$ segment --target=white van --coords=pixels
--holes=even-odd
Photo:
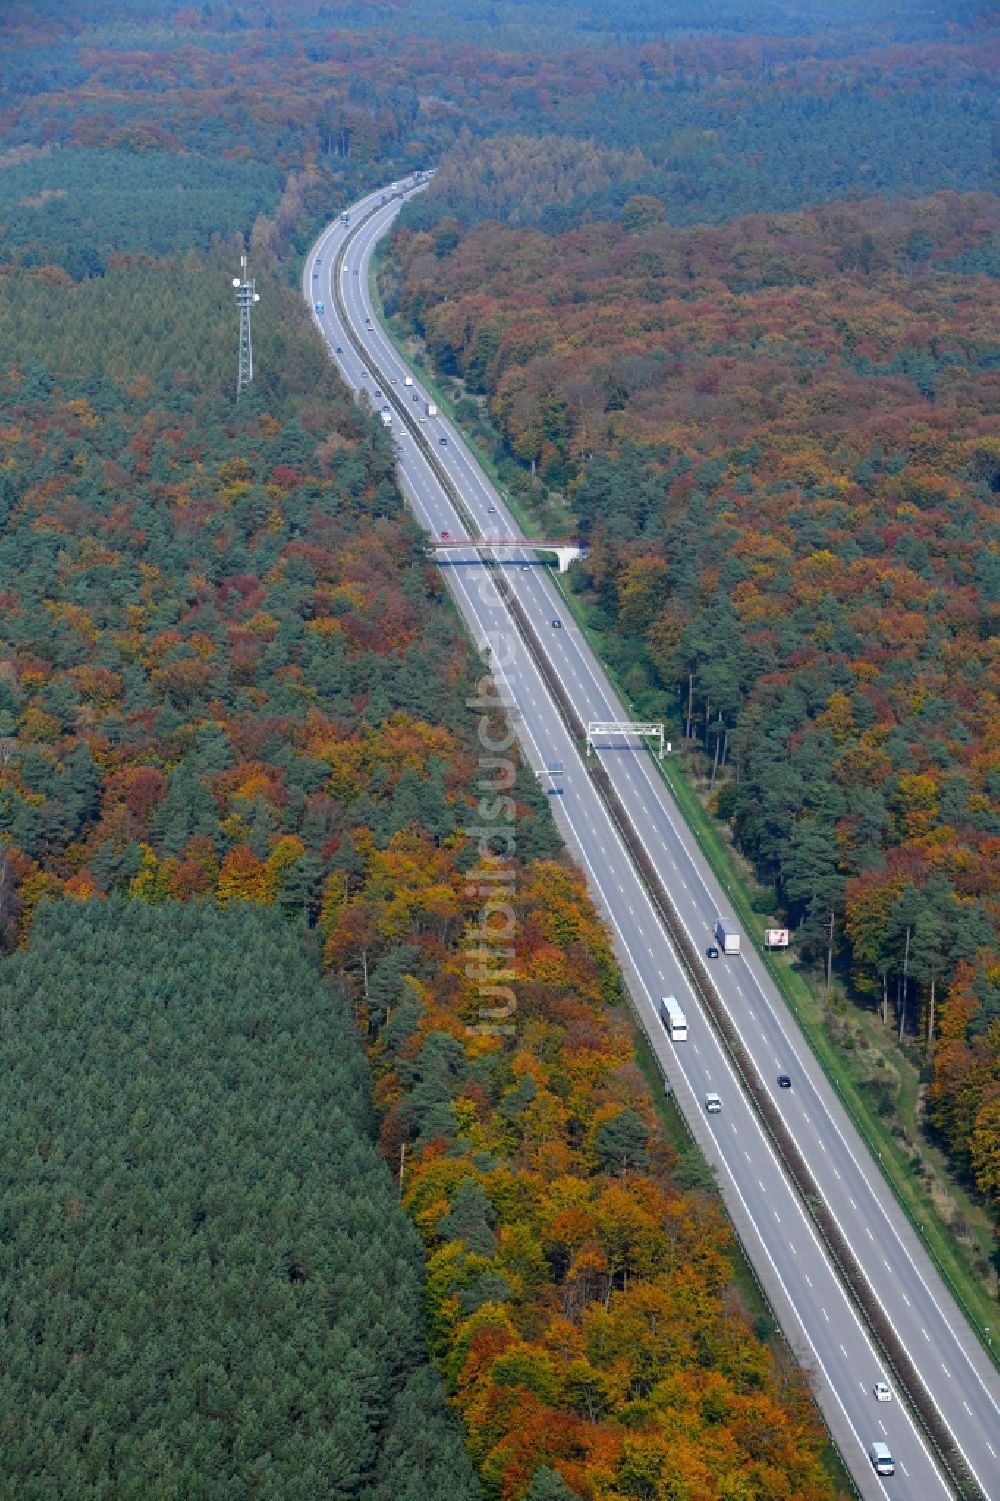
[[[884,1442],[876,1441],[871,1444],[869,1450],[869,1458],[875,1473],[881,1476],[890,1476],[894,1474],[894,1462],[890,1450]]]

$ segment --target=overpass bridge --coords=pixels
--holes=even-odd
[[[565,573],[572,561],[586,556],[587,549],[583,543],[572,539],[543,539],[524,537],[492,537],[456,538],[445,534],[430,540],[429,547],[437,554],[445,554],[469,549],[498,551],[519,550],[541,551],[555,553],[558,561],[558,572]]]

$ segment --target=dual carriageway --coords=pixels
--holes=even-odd
[[[378,322],[368,289],[371,254],[399,211],[401,198],[374,193],[325,229],[306,257],[302,288],[345,381],[357,395],[379,392],[392,414],[401,491],[432,539],[447,539],[446,580],[475,643],[488,657],[527,759],[544,784],[549,767],[561,766],[553,812],[607,922],[635,1007],[670,1087],[711,1165],[741,1240],[790,1344],[807,1371],[828,1425],[862,1497],[930,1501],[956,1495],[956,1487],[919,1425],[818,1235],[812,1218],[777,1155],[772,1139],[734,1072],[730,1053],[704,1013],[655,902],[583,758],[549,684],[583,721],[621,722],[628,717],[583,635],[566,616],[560,593],[530,547],[508,546],[486,562],[489,535],[517,538],[517,524],[454,428],[443,416],[426,416],[428,398]],[[742,953],[702,961],[699,986],[711,985],[781,1116],[881,1309],[905,1348],[951,1440],[961,1470],[987,1501],[1000,1501],[1000,1389],[994,1369],[941,1280],[795,1024],[760,958],[746,941]],[[658,871],[692,951],[703,955],[727,900],[647,751],[613,736],[598,741],[594,752],[629,822],[629,840]],[[673,1044],[659,1020],[659,999],[671,993],[689,1016],[689,1039]],[[873,1441],[886,1442],[896,1463],[892,1477],[875,1475],[868,1454]],[[708,1092],[721,1096],[723,1110],[709,1115],[703,1106]],[[875,1401],[877,1382],[888,1384],[894,1400]],[[778,1074],[790,1074],[793,1088],[778,1090]]]

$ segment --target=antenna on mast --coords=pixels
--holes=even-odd
[[[237,398],[253,380],[253,362],[251,328],[251,307],[260,300],[255,290],[255,282],[247,279],[247,257],[244,253],[241,257],[241,275],[233,278],[236,299],[240,314],[240,334],[237,388]]]

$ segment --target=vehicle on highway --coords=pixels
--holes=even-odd
[[[707,1113],[720,1113],[722,1108],[722,1104],[720,1096],[715,1092],[709,1091],[705,1096],[704,1102]]]
[[[353,273],[355,276],[359,274],[357,268],[354,268]]]
[[[520,571],[526,572],[529,571],[529,565],[523,563],[520,567]]]
[[[318,266],[322,265],[322,257],[317,255],[315,263],[317,267]]]
[[[325,311],[325,304],[321,301],[317,301],[314,306],[315,306],[315,311],[319,314],[323,314]]]
[[[873,1390],[873,1394],[878,1402],[887,1403],[892,1400],[892,1395],[891,1390],[887,1383],[878,1380],[874,1385]]]
[[[441,539],[446,540],[450,538],[450,532],[447,530],[443,530],[441,533]]]
[[[496,514],[498,509],[494,506],[490,505],[487,509],[489,514]]]
[[[438,414],[438,408],[434,402],[427,402],[425,406],[425,412],[428,417],[436,417]]]
[[[741,945],[741,933],[731,918],[718,917],[714,929],[715,936],[724,953],[728,955],[735,955],[740,953]]]
[[[366,318],[366,327],[371,330],[373,326],[370,318]]]
[[[337,345],[339,346],[336,346],[336,353],[340,355],[343,351],[342,350],[342,346]]]
[[[448,439],[446,435],[441,435],[439,438],[439,444],[445,446],[448,444]]]
[[[314,270],[312,274],[312,279],[319,279],[319,271]]]
[[[781,1088],[791,1088],[791,1079],[789,1075],[785,1074],[779,1074],[777,1080],[778,1086]]]
[[[720,952],[717,946],[711,945],[705,949],[707,959],[718,959],[720,956]]]
[[[889,1476],[894,1474],[895,1466],[890,1450],[884,1442],[876,1441],[869,1446],[869,1459],[876,1474],[882,1476]]]
[[[673,1041],[686,1040],[688,1035],[688,1025],[686,1016],[679,1004],[674,996],[665,996],[660,999],[660,1014],[661,1020],[669,1035]]]
[[[419,393],[414,392],[412,398],[413,401],[416,402],[419,400]]]
[[[553,618],[551,622],[552,628],[557,629],[562,629],[562,623],[559,618]]]
[[[404,377],[404,385],[409,387],[413,385],[413,380],[412,376],[408,375]],[[416,394],[413,399],[417,399]]]

